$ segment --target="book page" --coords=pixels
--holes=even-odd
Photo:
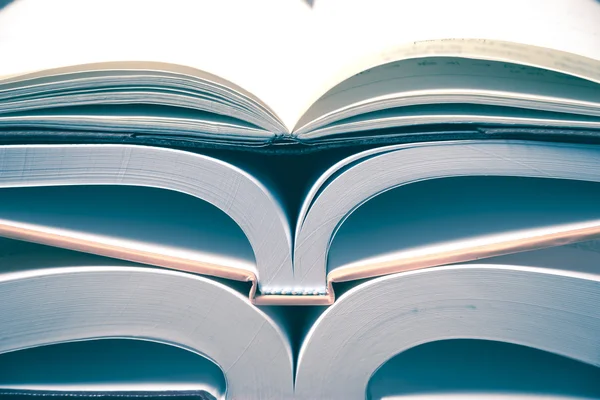
[[[600,3],[593,0],[517,0],[480,2],[476,0],[463,0],[448,2],[433,0],[406,3],[381,0],[368,1],[316,0],[314,7],[315,24],[322,30],[319,44],[312,49],[313,66],[318,72],[313,72],[314,78],[310,86],[313,92],[309,94],[307,89],[305,103],[296,107],[305,111],[323,94],[344,80],[364,70],[397,60],[433,55],[460,56],[522,63],[580,75],[594,73],[598,77],[598,64],[582,65],[579,56],[600,60]],[[541,47],[535,53],[531,47],[515,46],[514,44]],[[488,46],[497,41],[506,42],[501,46]],[[548,48],[571,54],[555,54]],[[474,41],[460,39],[480,39]]]
[[[245,296],[228,286],[201,276],[144,267],[125,267],[116,262],[111,266],[84,265],[47,269],[43,267],[0,275],[0,312],[4,322],[0,326],[0,356],[7,353],[54,344],[103,339],[125,339],[144,340],[171,345],[192,353],[196,357],[202,356],[211,361],[222,370],[225,377],[226,397],[234,399],[247,398],[289,399],[293,397],[293,360],[289,339],[280,326],[265,312],[251,304]],[[45,377],[50,378],[60,374],[60,364],[54,363],[54,369]],[[151,374],[143,374],[157,385],[164,382]],[[161,359],[176,374],[177,368],[170,365],[168,356]],[[188,378],[193,378],[192,371],[187,367]],[[37,384],[44,385],[43,380],[38,377]],[[88,362],[93,362],[93,358],[88,356]],[[169,389],[168,382],[162,389]]]
[[[319,0],[308,2],[301,0],[215,0],[211,1],[175,0],[165,3],[136,0],[91,0],[84,2],[73,0],[16,0],[0,11],[0,76],[86,63],[114,61],[156,61],[188,66],[221,76],[254,94],[272,108],[291,131],[300,117],[319,97],[341,81],[363,70],[414,54],[413,43],[428,40],[457,39],[483,39],[517,43],[562,51],[596,60],[600,59],[600,3],[594,0],[515,0],[482,2],[475,0],[459,0],[451,2],[436,0],[414,2]],[[419,53],[458,56],[456,48],[441,49],[428,46],[419,49]],[[529,55],[526,50],[517,57],[509,51],[501,59],[514,62],[528,61],[514,58]],[[463,43],[460,54],[468,54]]]
[[[597,83],[548,70],[510,63],[463,57],[435,57],[404,59],[365,70],[339,84],[322,96],[303,116],[299,122],[296,131],[301,134],[337,120],[368,112],[403,106],[452,102],[467,103],[466,97],[478,95],[506,99],[504,105],[517,105],[514,98],[539,102],[545,99],[554,99],[560,104],[575,102],[600,103],[600,91]],[[422,42],[413,46],[416,52],[420,46],[425,54],[432,55],[450,51],[459,54],[468,50],[467,56],[497,58],[509,52],[522,50],[520,46],[499,42],[454,40]],[[547,65],[558,64],[559,52],[549,52]],[[580,71],[583,76],[596,76],[600,82],[600,73],[591,69]],[[464,100],[448,100],[453,94],[462,95]],[[560,69],[576,70],[577,65],[565,66]],[[412,57],[412,54],[401,53],[401,57]],[[427,46],[438,50],[427,51]],[[526,56],[517,55],[525,62]],[[476,104],[486,104],[485,101],[477,101]]]
[[[74,65],[94,63],[139,61],[169,63],[191,67],[217,75],[238,85],[257,96],[271,106],[279,103],[278,95],[283,92],[287,96],[294,91],[282,90],[282,82],[286,82],[291,62],[297,53],[306,54],[302,48],[310,45],[304,39],[304,31],[311,31],[303,22],[312,8],[302,0],[281,1],[277,0],[212,0],[208,1],[176,0],[165,2],[138,0],[91,0],[84,2],[76,0],[16,0],[0,10],[0,77]]]
[[[411,185],[424,180],[436,180],[461,176],[510,176],[526,178],[548,178],[599,182],[598,165],[600,154],[594,146],[520,141],[482,141],[433,142],[380,147],[350,156],[327,171],[309,193],[308,200],[303,206],[294,246],[294,271],[304,286],[326,279],[330,282],[339,282],[399,272],[397,257],[385,272],[381,264],[366,262],[372,274],[366,274],[365,265],[350,268],[349,264],[395,252],[393,246],[400,246],[404,249],[431,249],[430,245],[441,245],[429,254],[438,257],[450,248],[441,246],[456,238],[456,234],[443,238],[444,229],[430,224],[418,232],[406,222],[418,217],[417,207],[426,203],[417,201],[413,207],[409,201],[399,198],[390,204],[409,211],[410,215],[397,213],[403,223],[392,227],[411,231],[386,231],[382,225],[370,230],[369,226],[383,220],[372,214],[347,231],[348,239],[363,232],[375,245],[360,248],[365,251],[360,256],[357,245],[361,240],[348,242],[347,252],[334,248],[344,240],[345,224],[351,224],[354,214],[359,215],[361,207],[369,207],[368,199],[376,204],[376,196],[394,195],[390,188],[411,190]],[[523,250],[525,242],[529,249],[542,243],[558,243],[559,237],[570,242],[588,240],[599,233],[600,214],[596,213],[594,206],[581,201],[573,209],[561,210],[560,214],[545,208],[550,213],[537,220],[533,211],[502,222],[516,221],[516,225],[494,232],[488,231],[496,222],[489,219],[498,214],[498,210],[486,211],[476,217],[476,223],[469,226],[465,219],[453,222],[443,217],[433,219],[446,226],[461,226],[464,230],[460,242],[461,248],[451,257],[464,255],[487,256],[516,249]],[[430,190],[434,205],[423,214],[427,217],[434,216],[437,208],[450,206],[451,210],[472,203],[454,199],[456,206],[436,203],[444,199],[442,190]],[[415,256],[406,264],[413,268],[466,261],[462,259],[448,257],[449,252],[432,262],[425,255],[417,265]],[[478,194],[482,208],[498,205],[495,199],[484,198],[487,193]],[[505,211],[517,206],[512,199],[506,199]],[[529,199],[530,210],[536,210],[535,202]],[[450,193],[460,194],[462,188],[450,189]],[[477,200],[467,218],[473,218]],[[451,211],[452,218],[459,218],[460,212]],[[380,202],[375,208],[379,212],[384,212]],[[392,214],[386,213],[385,221],[393,219]],[[554,198],[543,204],[550,208]],[[468,238],[474,239],[467,246],[463,246]],[[568,196],[576,194],[570,186]],[[326,278],[322,275],[325,268],[329,271]],[[477,191],[481,184],[468,189]],[[548,216],[558,219],[541,221]],[[428,244],[418,241],[425,236]],[[528,224],[529,230],[518,223]],[[476,241],[485,237],[485,243]]]
[[[1,147],[0,164],[3,168],[0,186],[15,193],[22,192],[23,196],[9,197],[0,208],[0,236],[24,240],[148,264],[237,280],[255,282],[259,271],[264,285],[271,282],[285,284],[293,278],[290,256],[291,239],[287,219],[272,192],[249,173],[216,158],[181,151],[145,146],[109,145],[17,145]],[[152,194],[158,202],[147,202],[148,194],[123,192],[129,186],[155,187],[166,192]],[[227,229],[223,215],[203,212],[204,203],[190,208],[191,200],[195,205],[198,200],[205,201],[225,213],[232,220]],[[52,192],[48,186],[70,186],[69,194],[54,192],[54,201],[44,202]],[[40,192],[25,196],[23,187],[39,187]],[[24,197],[31,204],[25,205],[26,213],[20,213],[18,205],[23,206]],[[171,191],[186,194],[179,200],[174,200]],[[82,196],[80,202],[66,202],[75,195]],[[97,195],[89,192],[94,185],[100,185]],[[125,220],[127,228],[119,227]]]
[[[597,275],[579,271],[577,260],[572,260],[565,270],[540,268],[535,265],[519,266],[499,264],[454,265],[386,276],[365,282],[350,290],[320,316],[305,338],[299,351],[295,390],[296,399],[353,399],[364,398],[372,378],[386,362],[396,355],[405,355],[418,345],[462,338],[520,344],[588,364],[588,370],[596,368],[598,357],[597,331],[600,327],[600,312],[597,307],[600,297],[597,290],[600,280]],[[489,397],[487,393],[473,391],[474,396],[461,396],[462,392],[454,392],[453,400],[509,399]],[[401,396],[403,400],[441,400],[441,396]],[[434,362],[457,371],[457,366],[443,361],[442,352],[437,352]],[[396,383],[416,383],[408,373],[395,375]],[[432,366],[429,370],[428,382],[441,387]],[[555,397],[549,396],[528,396],[528,398],[566,400],[566,397]],[[597,392],[596,378],[586,379]],[[455,363],[464,360],[464,356],[452,358]],[[462,377],[468,382],[474,375],[466,374]],[[413,373],[418,366],[411,362],[410,368]],[[494,363],[486,352],[486,362]],[[385,396],[388,400],[401,398]],[[552,389],[547,383],[544,389]]]

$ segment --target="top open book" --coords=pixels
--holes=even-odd
[[[166,7],[144,1],[112,2],[39,1],[23,0],[8,5],[0,14],[0,128],[10,131],[113,134],[254,145],[290,141],[316,144],[391,136],[399,129],[416,125],[455,124],[503,124],[561,128],[600,128],[600,55],[599,34],[600,6],[593,1],[499,2],[488,3],[490,19],[475,21],[464,11],[481,7],[480,2],[464,0],[450,4],[422,2],[383,2],[366,7],[357,2],[317,1],[312,7],[301,1],[232,1],[200,2],[180,0]],[[560,16],[561,26],[550,26]]]

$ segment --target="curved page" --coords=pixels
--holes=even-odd
[[[377,121],[387,118],[387,127],[395,126],[390,120],[395,114],[399,118],[403,116],[403,107],[455,103],[519,107],[529,109],[600,116],[599,76],[594,82],[567,74],[518,64],[483,59],[476,57],[446,57],[433,55],[426,58],[411,58],[393,62],[369,69],[344,81],[322,96],[311,108],[303,118],[307,124],[297,129],[298,136],[309,138],[327,133],[334,134],[350,123],[347,119],[366,114],[362,119],[372,122],[374,130]],[[387,113],[376,113],[388,109]]]
[[[331,78],[327,89],[314,98],[298,121],[294,129],[303,135],[327,123],[363,112],[401,105],[428,103],[427,98],[439,97],[444,102],[445,89],[451,88],[459,91],[455,98],[469,103],[469,95],[481,102],[497,104],[507,100],[516,100],[523,104],[530,103],[529,108],[539,100],[538,107],[560,108],[562,104],[553,96],[566,97],[566,106],[578,104],[581,111],[591,106],[597,109],[597,95],[593,89],[600,80],[598,57],[590,58],[567,52],[525,44],[518,40],[511,42],[488,38],[478,39],[458,36],[460,38],[440,37],[401,45],[397,43],[347,65],[335,78]]]
[[[252,305],[247,298],[228,287],[208,279],[177,272],[135,267],[81,265],[75,267],[20,271],[0,275],[0,315],[2,315],[0,353],[8,352],[45,345],[100,338],[126,338],[147,340],[177,346],[202,355],[215,362],[225,374],[227,385],[226,398],[292,398],[292,360],[291,351],[284,335],[270,318]],[[31,321],[44,321],[33,325]]]
[[[306,109],[333,86],[351,76],[374,66],[409,57],[427,56],[431,53],[454,56],[473,52],[480,56],[527,64],[542,64],[548,59],[551,66],[576,71],[584,69],[583,57],[600,60],[598,42],[600,7],[592,0],[519,1],[515,0],[487,2],[484,7],[478,0],[429,1],[407,3],[376,0],[370,2],[327,0],[305,1],[254,0],[250,2],[237,0],[213,1],[174,0],[168,5],[140,0],[121,1],[117,0],[90,1],[84,6],[74,0],[18,0],[0,11],[0,52],[4,61],[0,67],[0,76],[65,66],[108,61],[147,61],[168,62],[195,67],[237,83],[269,104],[291,130]],[[537,53],[524,46],[490,48],[481,42],[469,43],[466,39],[504,40],[537,47]],[[572,53],[573,58],[554,57],[547,49]]]
[[[296,399],[333,398],[357,399],[365,397],[369,380],[378,368],[394,355],[424,343],[455,338],[492,340],[528,346],[594,365],[600,364],[600,349],[596,334],[600,328],[600,312],[597,305],[600,300],[600,275],[577,271],[576,265],[568,265],[562,270],[489,264],[468,266],[462,265],[435,268],[380,277],[357,286],[346,293],[320,317],[304,340],[300,353],[296,379]]]
[[[482,242],[459,242],[457,246],[442,248],[425,247],[425,253],[388,259],[385,263],[367,263],[357,268],[340,268],[331,270],[327,276],[328,252],[334,236],[349,215],[369,199],[393,188],[424,180],[462,176],[504,176],[579,180],[595,182],[600,181],[600,173],[597,167],[600,162],[600,151],[594,146],[514,141],[476,141],[415,144],[384,147],[360,153],[340,162],[323,175],[306,198],[297,224],[294,258],[295,275],[299,285],[312,286],[329,282],[363,278],[396,272],[408,266],[412,269],[463,261],[589,239],[600,234],[600,223],[594,215],[594,207],[589,207],[587,217],[594,216],[594,220],[570,218],[568,206],[564,211],[566,218],[560,223],[549,221],[538,223],[535,228],[523,227],[516,235],[484,237]],[[579,210],[572,210],[575,217]]]
[[[184,223],[206,223],[205,227],[168,227],[174,221],[163,221],[158,214],[145,232],[142,223],[155,202],[155,210],[161,207],[160,196],[147,200],[149,207],[143,208],[143,199],[133,197],[107,200],[107,210],[99,203],[96,216],[88,215],[88,209],[93,203],[68,205],[72,198],[61,205],[59,189],[49,190],[49,197],[54,193],[55,201],[45,204],[37,199],[27,199],[25,192],[13,196],[12,206],[7,202],[5,219],[0,222],[0,233],[4,236],[144,263],[228,278],[256,282],[259,277],[262,285],[275,281],[284,284],[293,280],[290,253],[291,241],[287,223],[281,208],[266,188],[244,171],[214,158],[175,150],[137,146],[107,145],[25,145],[3,147],[0,151],[1,176],[0,188],[103,185],[144,186],[180,192],[207,202],[224,212],[240,227],[252,247],[256,264],[249,263],[247,251],[244,262],[231,262],[240,254],[220,254],[215,259],[214,252],[220,248],[207,242],[210,232],[211,217],[203,222],[200,214],[186,220],[182,209],[164,213],[180,213],[177,219]],[[141,207],[127,214],[118,204],[135,200]],[[32,203],[31,213],[19,208],[19,196],[24,196],[23,204]],[[186,230],[195,231],[197,239],[206,243],[196,245]],[[184,199],[185,207],[191,213],[195,213],[189,199]],[[213,255],[201,250],[208,245],[213,249]],[[128,224],[120,229],[120,214]],[[206,205],[199,205],[198,214],[206,212]],[[61,213],[66,215],[64,221],[55,221]],[[222,241],[221,252],[227,251],[228,245]],[[103,219],[96,232],[95,219]],[[107,188],[103,195],[109,196],[111,188]],[[204,238],[197,234],[205,228]],[[138,235],[151,241],[141,242]],[[43,196],[43,190],[31,192]],[[77,218],[77,212],[84,214],[84,218]],[[166,224],[166,229],[161,231],[161,224]],[[95,203],[102,201],[97,197]]]
[[[233,83],[219,77],[194,68],[166,63],[132,61],[128,62],[106,62],[65,67],[8,77],[0,80],[0,121],[4,126],[21,127],[37,125],[48,128],[58,126],[64,129],[82,129],[96,121],[97,129],[112,130],[134,129],[145,123],[146,133],[160,134],[161,130],[153,130],[152,125],[172,128],[171,134],[206,135],[244,135],[265,140],[285,129],[270,108],[250,93]]]
[[[352,140],[360,135],[375,138],[389,138],[400,133],[392,131],[377,131],[392,128],[408,128],[420,125],[429,126],[423,129],[431,129],[430,125],[443,124],[465,124],[471,126],[476,130],[481,126],[490,125],[500,125],[508,129],[516,127],[541,128],[586,129],[600,129],[600,117],[593,116],[533,110],[530,107],[538,107],[532,103],[527,104],[522,108],[520,101],[506,102],[505,106],[483,105],[477,105],[476,95],[468,99],[454,93],[449,93],[439,101],[432,99],[426,100],[426,105],[417,105],[403,106],[376,111],[349,117],[317,129],[298,137],[298,140],[305,143],[330,140]],[[493,94],[485,95],[490,101],[481,101],[482,104],[496,102]],[[589,108],[590,113],[598,111],[594,108]],[[544,105],[539,109],[547,109]]]

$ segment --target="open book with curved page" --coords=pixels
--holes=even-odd
[[[276,194],[256,178],[230,164],[211,157],[171,149],[126,145],[7,145],[0,148],[2,203],[0,207],[0,232],[1,236],[176,270],[251,283],[247,294],[253,303],[263,305],[327,305],[335,302],[333,283],[365,279],[388,274],[585,241],[600,238],[600,215],[595,198],[600,195],[600,147],[577,144],[491,140],[420,143],[379,147],[344,158],[320,176],[304,198],[294,230]]]
[[[135,397],[143,393],[207,393],[216,398],[406,398],[454,398],[458,397],[568,399],[597,398],[599,312],[598,241],[592,241],[490,258],[485,260],[387,275],[354,285],[314,321],[303,325],[299,354],[292,351],[297,324],[286,323],[286,309],[257,308],[235,287],[201,276],[125,263],[115,260],[5,239],[2,243],[3,272],[0,283],[1,336],[0,359],[2,392],[27,396],[43,394],[89,396],[118,393]],[[412,355],[423,345],[424,356]],[[455,339],[469,340],[467,348]],[[440,358],[452,365],[450,373]],[[546,376],[557,375],[549,384]]]
[[[430,6],[438,7],[439,12],[481,8],[475,0],[465,0],[448,6],[437,1],[409,7],[381,0],[369,5],[328,0],[317,1],[312,8],[301,0],[281,2],[273,0],[209,2],[180,1],[168,7],[141,1],[117,2],[94,2],[85,11],[72,0],[61,0],[51,4],[38,0],[20,0],[8,5],[0,15],[0,53],[4,61],[0,69],[0,127],[23,139],[107,141],[122,140],[190,145],[194,143],[257,146],[281,143],[320,146],[366,139],[374,141],[396,137],[409,128],[421,125],[441,134],[440,124],[476,126],[498,125],[548,129],[594,129],[599,127],[600,51],[598,45],[598,5],[588,0],[519,3],[515,1],[490,6],[496,20],[483,25],[472,22],[472,15],[456,13],[452,22],[428,21]],[[524,10],[525,21],[517,21],[508,30],[502,17],[512,17],[514,6]],[[224,19],[245,36],[228,32],[215,34]],[[80,30],[83,42],[64,40]],[[149,37],[143,40],[130,35],[132,28]],[[399,26],[396,15],[413,15]],[[134,16],[143,10],[144,19],[134,22]],[[186,24],[190,19],[201,18],[202,24]],[[51,22],[43,16],[46,12],[57,16]],[[35,34],[44,29],[46,38]],[[104,21],[113,21],[109,30]],[[164,27],[158,33],[153,26]]]
[[[254,0],[143,2],[17,0],[0,9],[0,225],[0,372],[0,396],[142,396],[250,399],[381,399],[493,395],[597,398],[600,375],[600,207],[600,3],[590,0],[490,2],[484,10],[478,1],[404,3],[375,0],[367,2]],[[491,344],[450,344],[451,348],[531,359],[527,370],[541,369],[553,376],[563,366],[582,372],[548,386],[532,376],[528,385],[488,385],[499,372],[482,371],[477,385],[431,384],[425,365],[419,375],[402,358],[414,353],[425,363],[428,343],[470,340],[514,346],[502,352]],[[477,368],[456,362],[456,376],[474,374]]]

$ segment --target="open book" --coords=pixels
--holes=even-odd
[[[434,142],[378,147],[348,156],[324,171],[308,191],[294,220],[284,210],[283,193],[272,190],[249,172],[213,157],[176,150],[143,146],[90,144],[86,145],[7,145],[0,148],[2,200],[0,219],[0,236],[8,237],[162,267],[251,283],[247,294],[255,304],[332,304],[335,298],[332,283],[363,279],[393,273],[600,238],[600,212],[595,201],[600,180],[600,148],[594,145],[516,141],[474,141]]]
[[[11,131],[10,139],[42,136],[46,140],[133,140],[138,143],[157,141],[183,146],[192,143],[244,144],[257,146],[275,143],[332,144],[366,139],[372,141],[395,138],[411,127],[421,126],[421,134],[443,124],[476,126],[505,125],[534,128],[593,129],[600,127],[600,53],[597,3],[586,0],[543,3],[543,11],[530,4],[525,19],[507,30],[502,17],[513,15],[511,1],[491,6],[497,22],[487,21],[485,27],[473,24],[470,14],[456,16],[451,24],[429,21],[426,27],[417,28],[429,11],[428,2],[408,8],[397,2],[364,5],[358,2],[318,1],[312,8],[302,1],[232,1],[200,2],[181,0],[167,8],[141,1],[93,3],[82,10],[77,2],[21,0],[7,6],[0,15],[0,77],[0,129]],[[448,6],[434,2],[440,13],[462,7],[480,8],[477,1],[462,1]],[[560,39],[547,36],[560,15]],[[395,16],[402,13],[413,20],[398,26]],[[220,25],[224,19],[237,30],[223,32]],[[142,40],[130,35],[131,29],[149,37]],[[81,35],[81,42],[73,41],[72,31]],[[457,31],[463,19],[471,23]],[[55,16],[51,21],[44,16],[47,12]],[[103,21],[114,21],[107,30]]]
[[[69,379],[25,380],[9,374],[0,385],[8,390],[155,390],[150,381],[172,390],[196,390],[216,398],[338,399],[399,397],[393,358],[434,340],[476,339],[509,343],[600,366],[600,277],[598,273],[600,229],[600,146],[600,3],[590,0],[485,2],[472,0],[405,2],[291,1],[131,1],[17,0],[0,9],[0,359],[1,365],[20,365],[22,358],[45,359],[45,345],[69,346],[78,341],[125,338],[171,345],[183,351],[85,343],[66,351],[112,355],[131,350],[128,360],[166,350],[163,360],[144,363],[164,367],[134,375],[126,385],[120,367],[94,372],[78,382],[67,365]],[[174,382],[167,368],[200,362],[197,375]],[[599,392],[579,386],[582,395],[597,396]]]
[[[492,258],[479,262],[425,269],[377,278],[349,288],[339,300],[316,319],[308,317],[302,325],[284,317],[293,308],[256,308],[234,287],[212,279],[179,272],[137,266],[109,259],[5,240],[1,241],[3,273],[0,278],[0,365],[2,390],[77,394],[81,396],[128,391],[202,391],[217,398],[246,399],[457,399],[586,399],[599,398],[598,344],[600,287],[598,241],[593,241]]]

